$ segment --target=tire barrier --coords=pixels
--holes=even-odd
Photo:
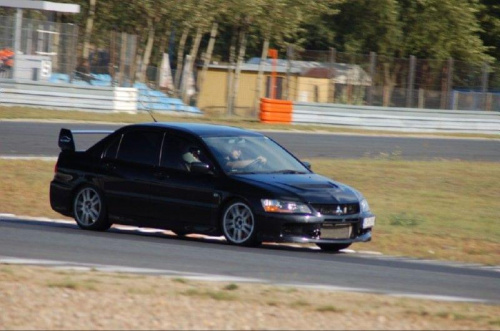
[[[260,118],[261,122],[266,123],[280,123],[291,124],[292,120],[293,102],[286,100],[281,100],[275,99],[261,98],[260,109]]]

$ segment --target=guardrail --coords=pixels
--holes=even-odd
[[[322,124],[369,129],[384,129],[404,131],[427,132],[454,132],[500,134],[500,113],[489,111],[464,111],[446,110],[379,107],[297,102],[292,104],[291,116],[290,120],[282,119],[277,115],[270,115],[283,113],[282,107],[273,107],[274,104],[266,99],[261,99],[261,121],[267,123]],[[266,117],[274,120],[262,120],[262,113],[266,113]]]
[[[165,93],[151,89],[143,84],[136,84],[132,87],[95,86],[77,81],[73,84],[67,83],[55,83],[35,81],[4,79],[0,78],[0,105],[19,106],[29,106],[46,108],[87,110],[109,112],[107,111],[136,113],[143,110],[162,112],[179,112],[200,115],[201,111],[196,107],[184,104],[180,99],[168,97]]]
[[[28,106],[67,109],[75,109],[99,111],[110,111],[137,112],[137,107],[138,93],[136,88],[106,87],[83,86],[54,84],[45,82],[8,80],[0,79],[0,105],[19,106]]]

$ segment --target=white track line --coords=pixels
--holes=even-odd
[[[57,161],[57,156],[52,157],[50,156],[44,156],[28,155],[24,156],[14,155],[13,156],[9,155],[0,155],[0,159],[7,160],[21,160],[34,161],[32,160],[48,161],[53,162]]]
[[[285,283],[275,282],[257,278],[253,278],[230,276],[178,271],[165,269],[139,268],[112,265],[108,265],[47,260],[41,259],[28,259],[0,256],[0,264],[11,265],[18,265],[41,266],[54,268],[58,270],[68,270],[78,272],[84,272],[95,271],[113,273],[127,273],[166,277],[167,278],[181,278],[191,280],[214,282],[258,283],[260,284],[307,289],[336,292],[350,292],[374,294],[417,299],[437,301],[460,302],[487,303],[490,301],[478,299],[463,297],[430,295],[392,291],[375,290],[366,288],[362,288],[322,285],[295,283]]]

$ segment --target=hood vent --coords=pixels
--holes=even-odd
[[[290,184],[290,186],[295,187],[301,189],[332,189],[332,188],[336,189],[339,187],[338,186],[334,184],[329,182],[324,182],[326,183],[307,183],[301,184],[303,183],[298,183]]]

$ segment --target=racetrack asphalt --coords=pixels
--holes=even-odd
[[[316,157],[353,159],[367,157],[394,157],[405,160],[433,160],[437,159],[500,162],[500,139],[480,139],[458,138],[382,136],[350,134],[312,133],[267,131],[261,132],[272,138],[300,158],[312,158]],[[123,125],[101,124],[66,123],[11,121],[0,121],[0,156],[37,156],[54,157],[58,155],[59,151],[57,140],[59,132],[62,127],[78,130],[115,130]],[[75,138],[78,149],[85,149],[101,138],[103,135],[82,135]]]

